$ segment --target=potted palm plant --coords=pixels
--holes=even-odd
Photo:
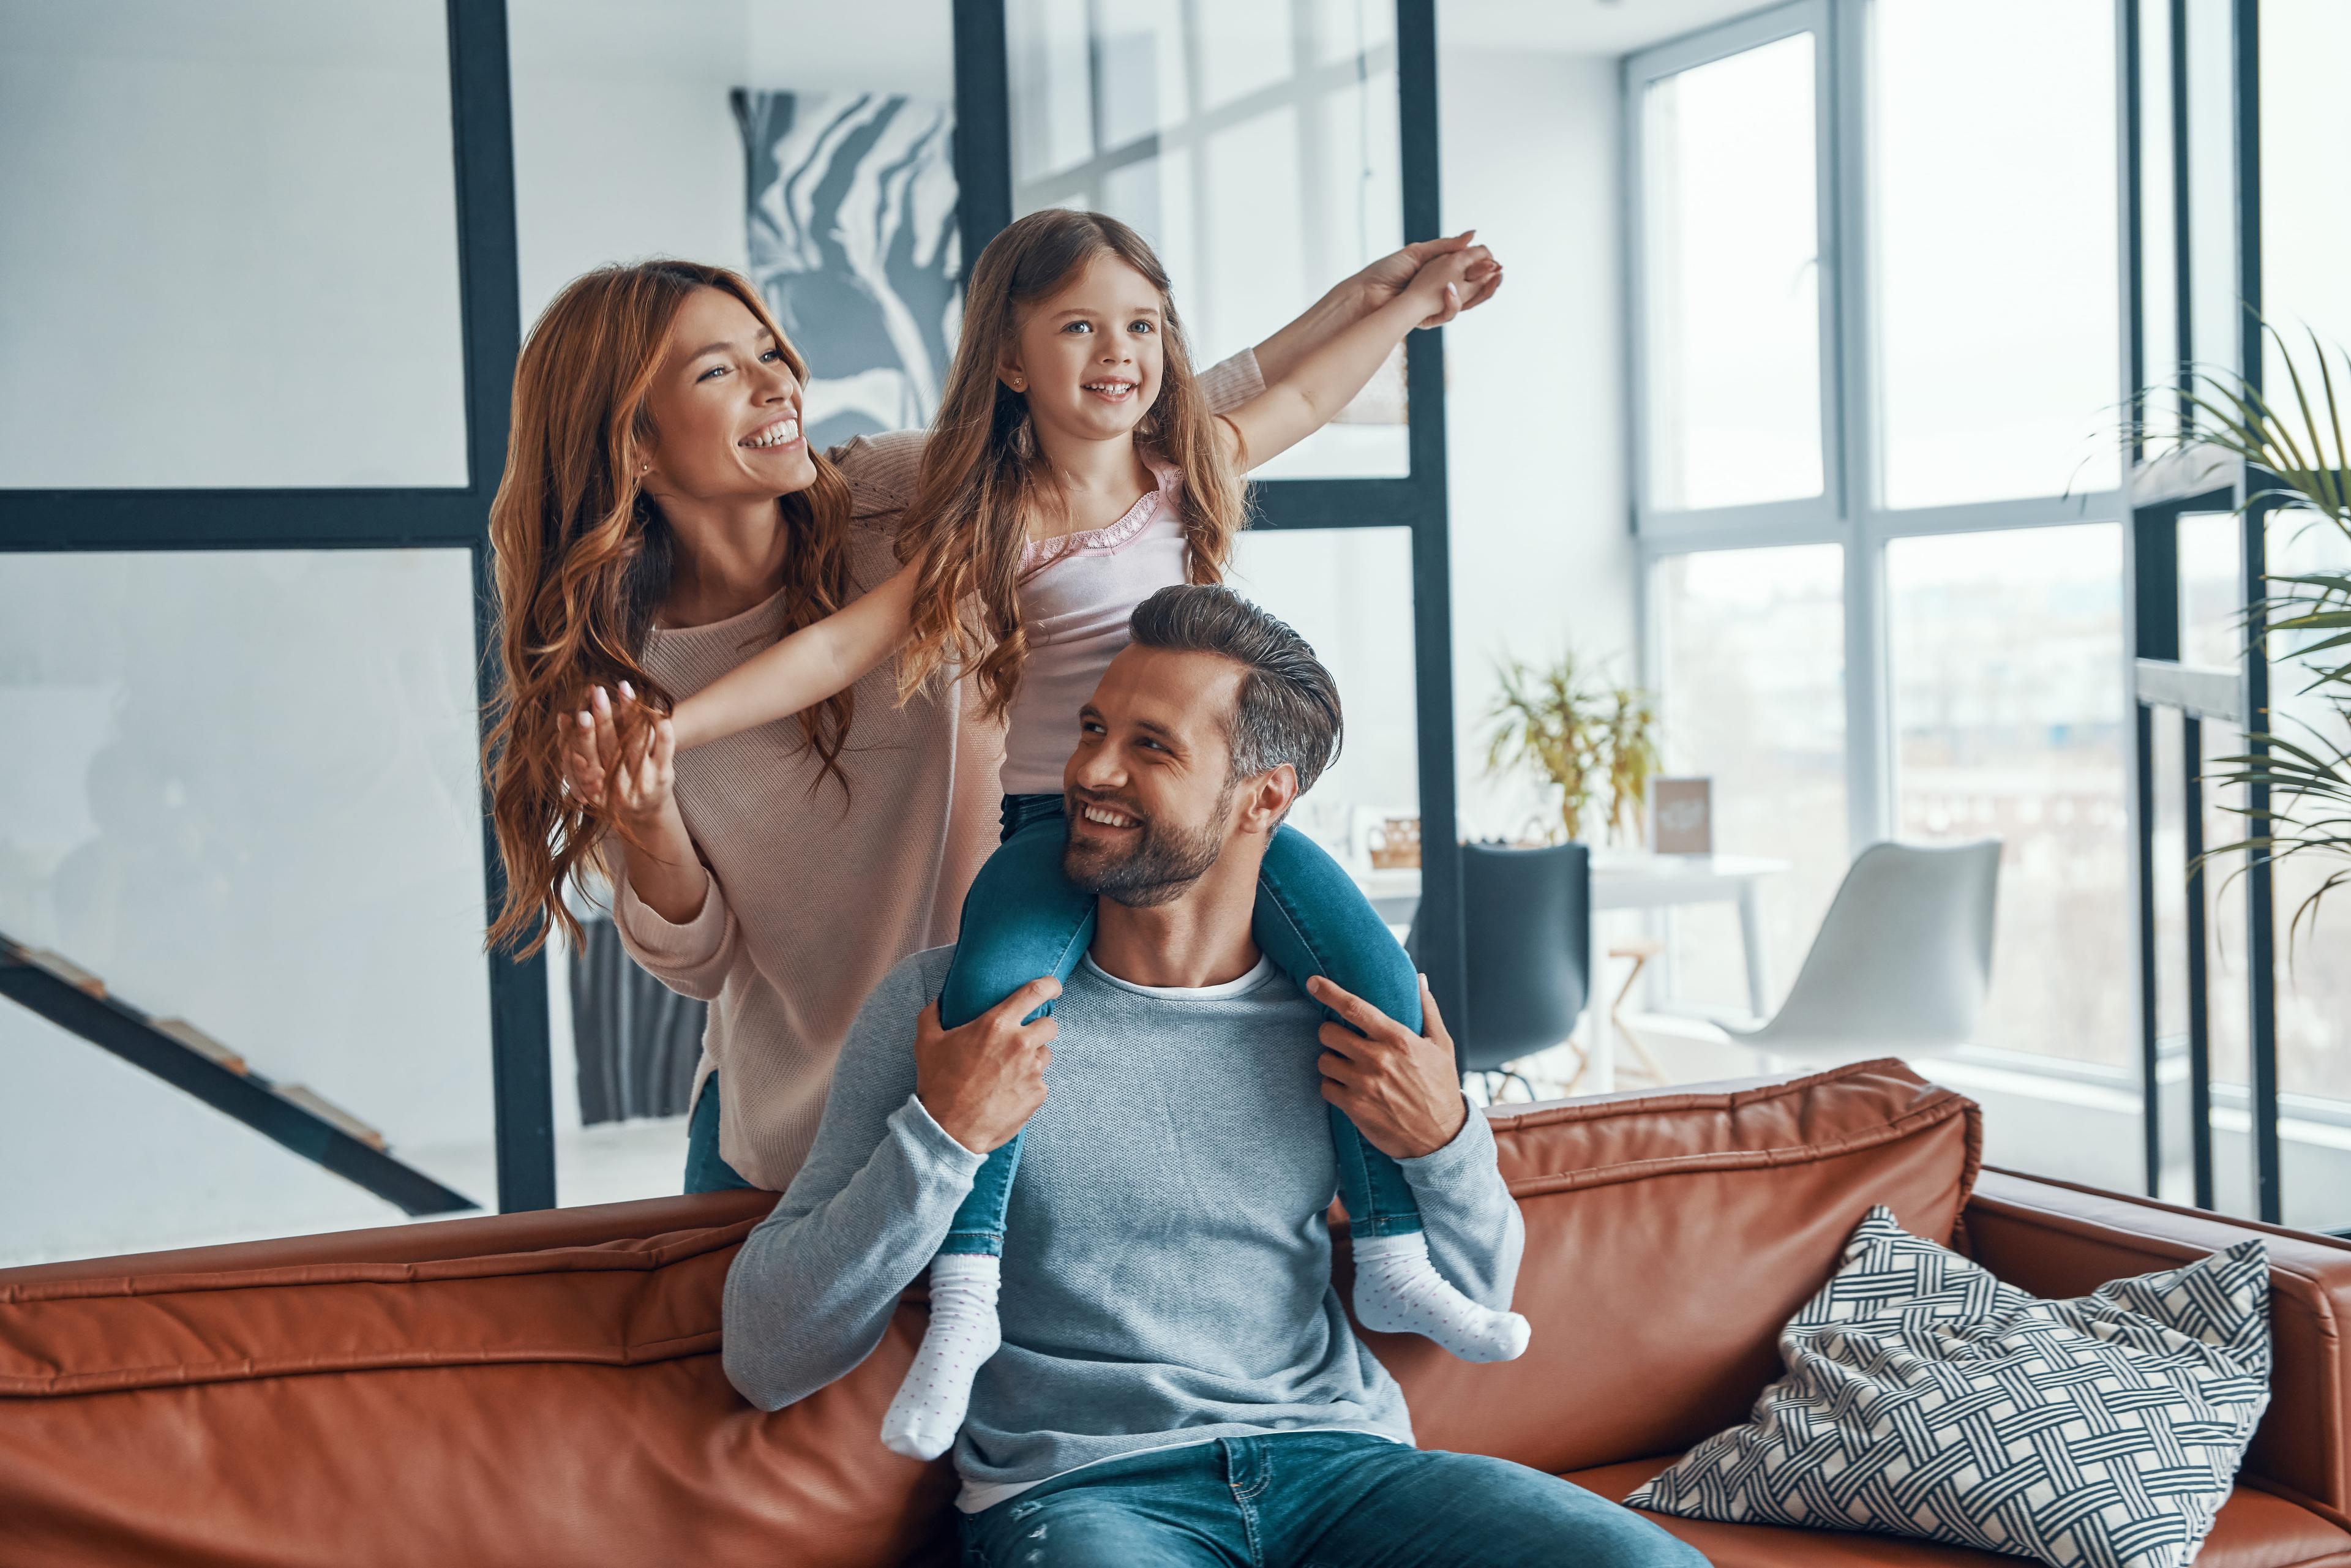
[[[2244,464],[2249,477],[2240,511],[2261,505],[2304,515],[2308,528],[2332,528],[2351,544],[2351,454],[2345,446],[2346,421],[2325,349],[2313,333],[2308,374],[2280,336],[2264,325],[2288,383],[2267,393],[2233,373],[2198,371],[2188,393],[2196,422],[2180,438],[2181,446],[2214,452]],[[2337,862],[2295,910],[2289,927],[2292,940],[2331,890],[2351,878],[2351,751],[2314,726],[2300,721],[2294,735],[2274,727],[2249,731],[2247,754],[2221,758],[2220,782],[2267,788],[2267,803],[2233,808],[2249,820],[2245,838],[2210,851],[2206,858],[2244,854],[2248,863],[2312,856]],[[2296,643],[2288,656],[2308,677],[2301,691],[2325,704],[2343,730],[2351,734],[2351,570],[2315,570],[2268,576],[2245,615],[2250,632],[2285,633]],[[2351,358],[2335,350],[2351,391]]]
[[[1486,717],[1492,726],[1486,767],[1493,775],[1521,768],[1558,796],[1558,819],[1544,829],[1547,841],[1581,839],[1604,793],[1605,808],[1596,820],[1611,841],[1639,831],[1649,783],[1659,768],[1654,698],[1642,688],[1588,678],[1573,652],[1541,666],[1513,658],[1497,664],[1499,692]]]

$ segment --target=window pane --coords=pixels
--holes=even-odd
[[[1157,250],[1170,275],[1197,365],[1204,366],[1265,338],[1349,273],[1396,248],[1403,234],[1393,6],[1383,0],[1321,0],[1303,7],[1270,7],[1246,0],[1176,7],[1130,1],[1088,6],[1063,0],[1015,0],[1007,12],[1017,214],[1059,206],[1103,211],[1134,225]],[[1257,471],[1259,478],[1405,476],[1410,471],[1401,353],[1332,424]]]
[[[2242,526],[2231,513],[2190,513],[2180,516],[2177,522],[2180,663],[2210,669],[2238,670],[2243,665],[2246,640],[2242,617],[2248,601],[2243,580]]]
[[[509,0],[518,265],[523,320],[531,322],[568,280],[597,266],[668,255],[732,267],[752,277],[812,371],[804,415],[811,442],[821,448],[862,433],[921,426],[930,420],[959,317],[960,256],[952,156],[954,81],[950,0],[863,0],[854,7],[811,6],[796,0],[664,0],[654,26],[645,7],[622,0]]]
[[[2178,328],[2177,216],[2174,183],[2171,9],[2169,0],[2135,0],[2138,42],[2138,110],[2139,322],[2142,385],[2167,392],[2148,400],[2140,413],[2149,447],[2158,447],[2178,426],[2178,399],[2168,392],[2178,385],[2180,353]]]
[[[278,1082],[299,1082],[385,1134],[392,1153],[486,1206],[495,1202],[470,559],[465,551],[0,555],[0,729],[36,743],[14,748],[0,776],[0,932],[63,955],[151,1016],[188,1019]],[[0,1002],[0,1190],[21,1195],[0,1248],[16,1257],[99,1254],[396,1220],[395,1208],[10,1002]]]
[[[2341,68],[2351,57],[2351,8],[2335,0],[2264,0],[2260,11],[2262,308],[2266,317],[2292,342],[2305,375],[2312,370],[2304,329],[2338,348],[2351,342],[2351,279],[2342,259],[2351,253],[2351,214],[2340,199],[2341,149],[2351,144],[2351,101],[2340,89]],[[2284,394],[2289,385],[2273,346],[2266,385]]]
[[[1814,38],[1802,33],[1651,83],[1641,109],[1649,505],[1667,512],[1819,496],[1823,489]]]
[[[2188,966],[2187,786],[2184,716],[2176,708],[2154,707],[2147,709],[2148,730],[2147,764],[2151,786],[2150,849],[2147,870],[2155,912],[2155,977],[2158,1074],[2156,1092],[2161,1154],[2157,1196],[2168,1202],[2193,1203],[2193,1155],[2188,1117],[2190,1019]]]
[[[2335,846],[2288,857],[2274,864],[2277,1034],[2283,1214],[2289,1225],[2328,1229],[2351,1226],[2351,846],[2339,809],[2316,799],[2295,800],[2273,794],[2273,805]],[[2304,659],[2294,652],[2323,633],[2273,633],[2271,698],[2277,734],[2332,762],[2335,779],[2351,783],[2351,686],[2339,680],[2309,689],[2314,674],[2342,662],[2339,648]],[[2273,573],[2341,572],[2351,567],[2351,534],[2307,513],[2280,513],[2268,524],[2269,569]],[[2335,875],[2346,878],[2306,909],[2305,904]]]
[[[1926,0],[1881,0],[1871,11],[1874,31],[1876,282],[1886,505],[1910,507],[2104,490],[2118,484],[2114,7],[2110,0],[1983,0],[1963,6]]]
[[[1311,644],[1338,684],[1344,717],[1344,743],[1340,758],[1298,803],[1290,821],[1353,868],[1367,871],[1369,833],[1388,818],[1418,816],[1417,755],[1410,530],[1402,527],[1337,530],[1264,530],[1240,535],[1232,576],[1237,589],[1290,624]]]
[[[2247,962],[2249,883],[2241,874],[2243,853],[2214,856],[2199,880],[2205,906],[2207,1012],[2212,1107],[2210,1118],[2214,1208],[2242,1217],[2255,1216],[2250,1108],[2250,999]],[[2233,766],[2221,759],[2244,753],[2243,730],[2223,721],[2208,719],[2200,722],[2202,834],[2207,853],[2240,841],[2245,837],[2242,789],[2219,780]]]
[[[467,481],[444,5],[434,0],[319,6],[293,0],[218,0],[198,6],[136,0],[6,0],[0,16],[0,487],[461,486]]]
[[[2133,1090],[2137,1077],[2129,944],[2133,941],[2126,828],[2121,527],[2106,524],[1899,539],[1888,544],[1886,568],[1901,836],[1932,842],[1998,838],[2003,845],[1992,988],[1974,1044],[2112,1066]]]
[[[2188,96],[2189,248],[2191,358],[2204,371],[2228,371],[2240,364],[2241,292],[2236,272],[2234,69],[2231,28],[2232,0],[2186,0],[2185,59]]]
[[[1783,998],[1848,864],[1842,549],[1834,544],[1674,556],[1657,563],[1653,600],[1659,617],[1661,731],[1669,771],[1712,777],[1716,851],[1787,860],[1794,869],[1765,884],[1761,907],[1771,1006]],[[1723,906],[1674,911],[1670,956],[1676,999],[1686,1004],[1749,1011],[1736,913]]]

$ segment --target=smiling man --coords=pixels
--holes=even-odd
[[[1258,949],[1250,928],[1264,849],[1299,793],[1337,750],[1336,686],[1295,632],[1222,588],[1162,590],[1134,612],[1131,636],[1082,710],[1080,742],[1065,770],[1066,876],[1097,896],[1092,942],[1065,990],[1042,978],[964,1029],[941,1030],[934,1004],[953,950],[921,953],[899,965],[868,999],[841,1060],[813,1153],[775,1211],[745,1242],[726,1285],[725,1364],[738,1390],[765,1408],[800,1399],[857,1365],[880,1340],[900,1295],[936,1253],[987,1152],[1026,1130],[1002,1257],[1001,1348],[987,1343],[956,1451],[967,1551],[981,1564],[1583,1564],[1685,1568],[1703,1561],[1651,1523],[1557,1479],[1495,1458],[1416,1450],[1402,1392],[1353,1332],[1332,1281],[1326,1212],[1338,1185],[1326,1101],[1402,1165],[1445,1275],[1492,1309],[1508,1307],[1524,1236],[1486,1124],[1460,1097],[1450,1044],[1424,990],[1425,1038],[1319,979],[1310,1000]],[[955,1310],[934,1273],[934,1312]],[[1357,1027],[1326,1023],[1320,999]],[[1056,996],[1056,1015],[1021,1021]]]

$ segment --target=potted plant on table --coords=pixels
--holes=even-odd
[[[1641,687],[1587,678],[1573,652],[1541,666],[1510,657],[1496,665],[1499,691],[1487,716],[1493,728],[1488,749],[1487,769],[1494,775],[1522,768],[1559,796],[1558,820],[1543,826],[1547,842],[1581,839],[1596,805],[1605,798],[1605,810],[1597,819],[1610,842],[1640,831],[1649,783],[1660,768],[1654,697]]]

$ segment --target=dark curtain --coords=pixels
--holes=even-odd
[[[569,981],[581,1120],[587,1124],[632,1118],[685,1114],[705,1030],[706,1005],[670,990],[628,956],[609,917],[583,920],[584,941],[569,965]]]

